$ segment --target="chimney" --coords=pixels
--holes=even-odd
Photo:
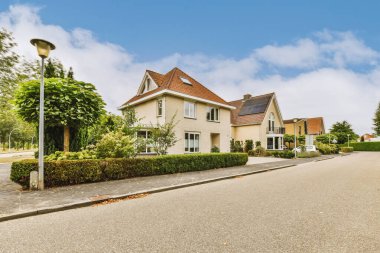
[[[243,97],[243,99],[244,101],[249,99],[253,96],[250,94],[245,94]]]

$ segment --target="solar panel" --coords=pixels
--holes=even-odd
[[[266,96],[266,97],[255,98],[245,101],[240,111],[239,116],[249,115],[254,114],[264,113],[267,107],[270,100],[270,96]]]

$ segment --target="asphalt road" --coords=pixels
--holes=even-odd
[[[358,153],[352,155],[319,162],[310,163],[271,172],[154,194],[141,198],[103,205],[48,214],[0,223],[0,252],[7,252],[380,252],[380,153]]]

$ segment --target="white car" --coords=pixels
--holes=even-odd
[[[315,151],[313,152],[317,151],[316,148],[316,146],[314,145],[305,145],[307,146],[303,146],[305,147],[305,151],[310,152]],[[296,151],[298,153],[300,153],[302,150],[301,146],[295,148],[294,147],[293,152]]]

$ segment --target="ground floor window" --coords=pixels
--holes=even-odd
[[[143,151],[142,149],[141,153],[154,153],[152,146],[152,145],[147,143],[148,141],[151,137],[151,131],[149,130],[141,130],[137,132],[137,138],[141,138],[141,139],[145,140],[146,144],[143,147]]]
[[[199,152],[199,133],[192,133],[186,132],[185,135],[185,152]]]
[[[281,136],[275,136],[273,137],[267,137],[267,149],[270,150],[283,150],[283,137]]]

